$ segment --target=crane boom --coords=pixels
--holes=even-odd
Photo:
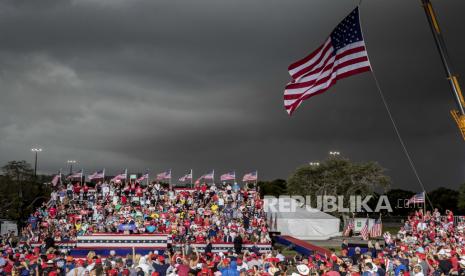
[[[439,53],[443,63],[444,68],[455,98],[457,104],[458,110],[451,110],[451,114],[456,122],[464,140],[465,140],[465,114],[464,107],[465,103],[458,80],[457,76],[452,70],[446,46],[439,25],[439,23],[430,0],[421,0],[431,29],[433,34],[434,39]]]

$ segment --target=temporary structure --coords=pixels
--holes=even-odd
[[[273,223],[269,226],[272,230],[281,232],[281,235],[287,235],[304,240],[326,240],[336,236],[340,236],[341,234],[339,230],[340,224],[340,220],[333,216],[311,207],[307,205],[298,204],[295,200],[290,198],[291,204],[288,205],[296,207],[291,210],[280,210],[280,208],[267,208],[268,216],[274,219]],[[267,205],[267,201],[274,200],[265,197],[265,206]]]

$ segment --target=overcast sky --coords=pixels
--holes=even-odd
[[[339,0],[164,0],[43,0],[39,1],[1,0],[0,8],[0,163],[23,159],[34,162],[30,147],[39,146],[44,150],[39,156],[39,171],[45,174],[68,169],[66,160],[74,158],[87,173],[105,167],[110,175],[126,167],[133,172],[141,172],[148,168],[152,174],[171,168],[176,179],[192,167],[195,177],[213,168],[219,174],[234,168],[238,175],[257,168],[261,179],[287,178],[295,168],[307,162],[326,159],[330,150],[337,150],[353,161],[377,161],[386,168],[394,187],[420,190],[393,130],[370,73],[361,74],[341,81],[327,92],[308,100],[289,118],[283,107],[283,87],[289,80],[287,66],[317,48],[342,18],[352,10],[359,1]],[[372,65],[420,175],[428,189],[440,186],[456,187],[465,181],[465,145],[449,112],[455,105],[432,36],[419,0],[397,1],[364,0],[361,7],[362,26]],[[465,25],[465,0],[434,1],[455,69],[465,86],[465,56],[463,52]]]

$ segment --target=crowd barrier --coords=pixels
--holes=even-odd
[[[157,250],[162,252],[170,246],[176,249],[181,249],[184,244],[172,242],[171,237],[165,234],[131,234],[105,233],[96,233],[91,235],[78,236],[76,241],[60,242],[56,242],[55,245],[58,249],[70,251],[71,255],[78,257],[86,256],[89,251],[94,251],[98,254],[104,256],[108,256],[111,250],[115,251],[117,255],[121,256],[134,253],[142,254],[146,254],[151,251]],[[212,252],[216,253],[223,252],[234,251],[234,243],[212,243]],[[266,253],[271,251],[272,247],[271,243],[256,243],[259,253]],[[197,251],[203,253],[207,244],[205,243],[191,243],[191,246],[196,248]],[[252,251],[254,244],[250,243],[244,243],[242,249]],[[41,243],[33,243],[32,246],[41,246]]]

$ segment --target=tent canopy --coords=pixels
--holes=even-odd
[[[298,204],[294,199],[289,199],[295,207],[290,213],[288,209],[283,212],[279,212],[280,208],[273,210],[272,208],[268,209],[268,216],[270,219],[270,226],[273,230],[281,232],[282,235],[287,235],[304,240],[326,240],[336,236],[340,236],[339,228],[340,226],[340,219],[316,209],[310,207],[310,206]],[[265,205],[267,204],[267,200],[272,200],[265,197]]]

